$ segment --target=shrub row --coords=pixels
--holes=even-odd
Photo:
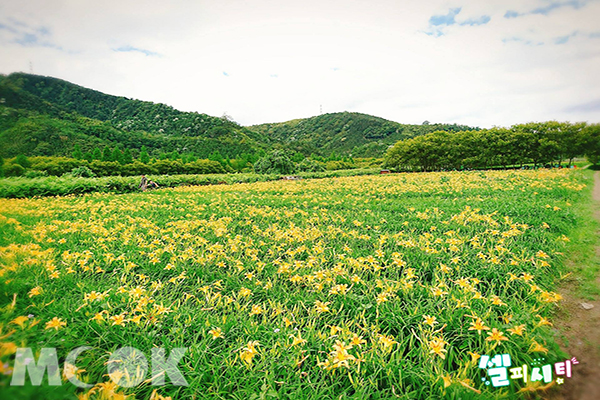
[[[15,159],[6,160],[4,167],[5,176],[20,176],[25,175],[29,172],[44,172],[52,176],[60,176],[71,172],[74,168],[87,167],[97,176],[133,176],[143,174],[216,174],[229,172],[220,162],[209,160],[197,160],[192,162],[184,163],[179,160],[157,160],[147,163],[143,163],[137,160],[126,165],[115,161],[105,161],[95,160],[91,161],[62,157],[32,157],[27,159],[29,165],[23,166]]]
[[[118,176],[94,178],[88,178],[68,176],[57,177],[51,176],[47,177],[37,177],[33,178],[15,177],[0,179],[0,198],[23,198],[39,196],[56,196],[75,195],[98,192],[103,193],[130,193],[139,191],[140,176],[132,176],[124,177]],[[157,182],[163,188],[192,185],[228,184],[278,180],[283,176],[276,174],[265,175],[249,173],[242,174],[217,174],[195,175],[149,175],[148,179]],[[298,174],[303,178],[321,178],[372,174],[377,173],[380,169],[360,169],[356,170],[330,171]]]

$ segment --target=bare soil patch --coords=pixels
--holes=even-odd
[[[554,400],[600,400],[600,300],[593,301],[579,297],[576,292],[576,283],[572,283],[559,290],[565,299],[561,303],[561,309],[555,324],[557,328],[558,342],[563,350],[571,357],[576,357],[579,362],[573,369],[573,375],[571,379],[566,379],[564,385],[557,391],[548,394],[546,398]],[[594,217],[600,222],[600,172],[595,172],[594,180],[593,198],[595,202]],[[600,275],[595,280],[596,284],[600,287]],[[600,258],[600,246],[595,249],[596,253]],[[600,231],[595,234],[600,235]]]

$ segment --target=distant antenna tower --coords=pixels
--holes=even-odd
[[[320,115],[324,114],[323,113],[322,109],[322,105],[320,105]]]
[[[30,74],[33,74],[33,65],[31,61],[29,63]]]

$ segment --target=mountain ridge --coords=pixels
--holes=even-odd
[[[387,148],[397,141],[439,130],[452,131],[477,128],[447,124],[413,125],[403,124],[367,114],[346,111],[281,122],[242,126],[225,116],[216,117],[196,112],[184,112],[162,103],[156,103],[107,94],[57,78],[20,73],[0,76],[0,115],[8,116],[0,125],[0,144],[5,144],[10,151],[0,150],[0,157],[14,156],[20,152],[29,155],[68,155],[76,144],[86,151],[91,151],[93,147],[114,146],[120,145],[138,153],[143,145],[154,155],[166,152],[192,153],[202,158],[216,152],[233,159],[243,154],[261,153],[271,149],[285,149],[305,154],[328,155],[332,153],[357,156],[381,157]],[[50,141],[45,141],[41,132],[52,132]],[[62,144],[56,135],[68,138]]]

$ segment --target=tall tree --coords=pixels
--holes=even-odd
[[[120,149],[119,146],[116,146],[113,150],[111,156],[111,161],[119,162],[120,164],[124,164],[123,157],[123,153]]]
[[[80,145],[76,145],[74,146],[73,155],[72,153],[73,158],[80,160],[83,159],[83,154]]]
[[[123,163],[125,164],[129,164],[133,163],[133,158],[131,152],[129,148],[126,148],[123,153]]]
[[[600,164],[600,124],[593,124],[586,127],[583,138],[583,141],[585,145],[585,154],[587,158],[592,164],[596,165]]]
[[[102,152],[97,146],[93,151],[92,156],[93,160],[102,160],[102,156],[103,156]]]
[[[87,152],[83,154],[83,159],[87,160],[88,162],[92,162],[93,160],[93,156],[92,152],[88,152],[90,151]]]
[[[104,148],[102,154],[102,161],[112,161],[112,153],[109,147],[108,146]]]
[[[142,147],[139,159],[141,163],[147,164],[150,162],[150,158],[146,147],[144,146],[142,146]]]

